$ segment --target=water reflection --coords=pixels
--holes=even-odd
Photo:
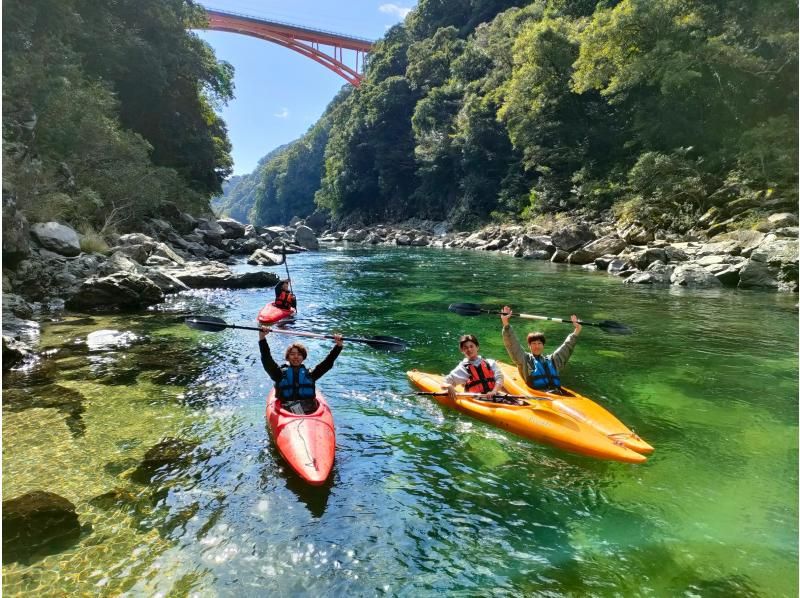
[[[280,482],[285,483],[285,487],[305,506],[313,517],[319,519],[324,515],[337,474],[337,465],[336,460],[330,475],[323,485],[313,486],[304,481],[285,461],[279,452],[270,432],[268,423],[264,423],[264,435],[269,439],[262,454],[259,490],[266,492],[273,492]],[[265,454],[269,450],[269,455]]]

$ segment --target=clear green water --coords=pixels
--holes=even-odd
[[[474,252],[360,249],[291,256],[290,265],[302,308],[296,329],[399,336],[412,343],[409,352],[388,355],[351,342],[322,384],[337,420],[337,460],[330,485],[306,488],[284,467],[269,440],[262,411],[270,384],[259,363],[255,332],[198,333],[180,324],[184,313],[209,313],[237,323],[251,323],[271,291],[199,291],[177,296],[147,316],[73,318],[44,327],[44,344],[61,348],[36,367],[4,376],[3,427],[3,498],[38,489],[59,493],[75,503],[85,530],[79,543],[66,551],[3,565],[3,595],[290,596],[304,595],[615,596],[797,596],[798,590],[798,325],[796,296],[749,292],[632,288],[604,274]],[[565,383],[600,402],[657,448],[643,465],[602,462],[542,447],[441,408],[428,398],[412,395],[404,371],[415,368],[444,373],[458,361],[457,336],[470,331],[480,338],[484,356],[505,358],[496,317],[465,318],[445,311],[448,303],[466,301],[513,307],[529,313],[622,321],[636,330],[632,336],[614,336],[586,327],[564,377]],[[162,470],[146,485],[130,475],[146,450],[167,436],[199,442],[199,456],[188,465]],[[132,332],[139,336],[125,348],[87,347],[86,335],[101,328]],[[551,348],[570,330],[562,324],[542,323]],[[310,341],[310,363],[326,355],[330,343]],[[273,337],[279,353],[293,337]],[[519,334],[533,327],[517,324]]]

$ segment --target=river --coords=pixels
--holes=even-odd
[[[411,344],[405,353],[385,353],[351,342],[321,383],[337,422],[337,457],[329,485],[306,488],[284,465],[270,442],[264,418],[265,397],[271,385],[259,362],[256,332],[233,330],[209,334],[188,329],[180,320],[188,313],[208,314],[249,326],[272,290],[204,290],[177,295],[145,315],[69,316],[43,326],[42,345],[53,349],[38,365],[4,376],[3,427],[3,498],[38,489],[59,493],[76,505],[84,530],[79,542],[63,552],[3,565],[3,595],[373,596],[388,595],[796,596],[798,592],[798,321],[795,295],[726,290],[703,291],[623,285],[621,279],[576,268],[486,253],[428,249],[326,249],[288,258],[301,313],[289,329],[401,337]],[[442,408],[428,397],[414,395],[404,373],[412,368],[445,373],[458,362],[458,335],[476,333],[484,356],[506,359],[497,316],[464,317],[446,311],[452,302],[473,302],[496,307],[508,302],[517,312],[623,322],[635,332],[623,337],[585,326],[562,382],[604,405],[657,449],[644,465],[597,461],[533,443]],[[131,474],[146,451],[164,437],[199,443],[194,461],[159,472],[148,485]],[[515,321],[517,334],[541,328],[552,351],[570,330],[569,325]],[[324,358],[332,342],[308,341],[310,365]],[[88,334],[105,328],[127,333],[109,343]],[[297,337],[271,335],[275,355]]]

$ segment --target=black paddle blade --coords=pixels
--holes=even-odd
[[[483,313],[494,313],[490,311],[481,309],[480,305],[471,303],[455,303],[448,306],[448,310],[457,314],[464,316],[477,316]]]
[[[362,342],[363,342],[374,348],[385,350],[391,352],[401,352],[408,348],[408,343],[401,338],[390,336],[378,335],[365,338]]]
[[[210,316],[191,316],[185,318],[184,323],[191,328],[204,331],[213,332],[218,332],[230,327],[223,319]]]
[[[606,332],[613,334],[624,335],[628,335],[633,333],[632,329],[625,325],[621,323],[614,321],[607,320],[603,320],[595,324]]]

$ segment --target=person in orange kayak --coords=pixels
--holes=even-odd
[[[316,366],[309,370],[303,363],[307,357],[307,349],[303,344],[296,342],[288,346],[285,353],[286,363],[280,366],[273,359],[266,337],[270,330],[269,326],[261,325],[259,333],[259,346],[262,365],[269,376],[275,382],[275,389],[281,408],[295,414],[309,414],[314,412],[319,406],[316,396],[315,382],[330,370],[343,347],[343,338],[338,333],[334,335],[335,345],[326,358]]]
[[[289,279],[285,279],[279,281],[275,288],[275,300],[273,303],[277,308],[288,310],[297,308],[296,296],[292,293]]]
[[[459,347],[465,358],[444,378],[443,389],[447,391],[451,399],[455,399],[456,394],[455,385],[464,385],[464,392],[485,394],[487,399],[493,399],[502,388],[504,377],[496,361],[482,358],[479,354],[479,341],[474,335],[469,334],[459,337]]]
[[[541,332],[533,332],[528,334],[526,338],[530,352],[525,352],[511,328],[509,321],[512,311],[510,306],[505,306],[501,312],[502,330],[503,341],[509,355],[516,365],[519,372],[528,386],[537,390],[550,391],[560,391],[561,387],[559,372],[568,361],[576,344],[582,327],[579,323],[577,316],[573,314],[571,319],[575,330],[568,335],[564,342],[550,355],[543,355],[545,342],[545,335]]]

